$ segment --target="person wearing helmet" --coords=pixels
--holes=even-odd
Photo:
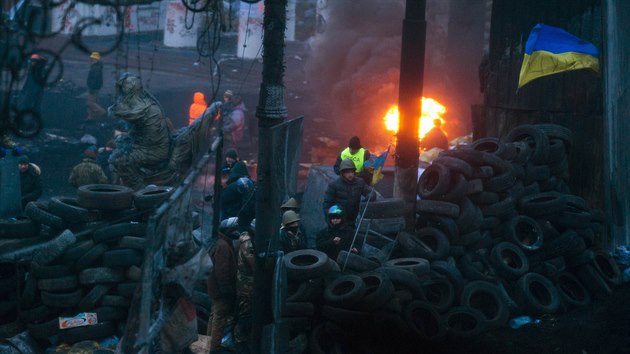
[[[370,184],[372,175],[363,169],[364,162],[369,160],[371,155],[369,151],[361,146],[360,138],[358,136],[354,136],[349,140],[348,147],[341,152],[337,158],[333,168],[336,174],[340,176],[340,165],[343,160],[348,159],[352,160],[355,166],[355,170],[356,174],[365,180],[367,184]]]
[[[341,250],[349,250],[354,234],[354,229],[347,224],[342,222],[343,216],[343,209],[338,205],[333,205],[328,209],[327,216],[328,226],[318,232],[316,240],[317,249],[327,254],[331,259],[336,260],[338,255]],[[362,248],[355,240],[355,244],[350,251],[354,253],[358,253],[358,249]]]
[[[293,210],[294,212],[299,213],[300,209],[300,208],[299,204],[295,198],[291,197],[285,203],[280,206],[281,212],[283,213],[289,210]]]
[[[356,219],[359,212],[359,207],[362,196],[366,196],[371,195],[373,201],[377,196],[371,192],[371,187],[367,185],[365,181],[360,178],[356,178],[356,167],[352,160],[346,159],[341,162],[340,167],[341,176],[329,184],[325,193],[323,205],[323,213],[327,216],[328,209],[334,205],[339,205],[344,212],[343,222],[354,228]]]
[[[285,254],[294,251],[304,249],[306,248],[306,239],[304,234],[300,228],[300,216],[295,211],[289,210],[284,213],[282,217],[282,225],[279,236],[281,249]]]
[[[211,333],[210,348],[210,353],[220,352],[225,349],[221,347],[221,339],[223,338],[226,326],[233,316],[236,294],[236,257],[234,249],[232,246],[232,238],[238,238],[238,222],[237,218],[229,218],[222,221],[219,227],[216,238],[213,245],[210,250],[210,257],[213,263],[213,268],[208,277],[207,282],[208,295],[212,300],[212,320],[208,325],[208,333]]]

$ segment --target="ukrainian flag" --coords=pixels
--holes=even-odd
[[[367,162],[363,164],[368,166],[365,167],[372,167],[373,169],[372,186],[375,186],[384,176],[382,173],[382,168],[383,168],[391,146],[388,146],[387,150],[381,154],[372,162],[365,161]]]
[[[599,51],[594,45],[578,38],[567,32],[562,29],[542,24],[537,24],[532,30],[526,42],[524,58],[520,72],[518,88],[519,88],[533,80],[543,76],[549,75],[561,72],[582,69],[591,69],[599,73]]]

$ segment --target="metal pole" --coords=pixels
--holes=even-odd
[[[394,195],[403,199],[405,203],[405,230],[411,230],[415,223],[415,211],[417,171],[419,154],[418,149],[418,120],[421,110],[421,101],[423,86],[423,79],[426,29],[425,12],[425,0],[407,0],[405,16],[403,23],[399,93],[399,109],[400,115],[396,154],[396,163]]]
[[[273,155],[273,145],[271,128],[282,123],[288,114],[284,99],[284,35],[286,24],[286,12],[287,0],[265,0],[263,47],[263,58],[262,81],[259,94],[259,101],[256,111],[256,115],[259,120],[259,143],[257,180],[258,192],[256,196],[256,229],[254,241],[257,256],[255,260],[254,271],[254,297],[252,301],[253,318],[251,340],[251,348],[253,353],[259,353],[263,326],[272,322],[271,301],[271,287],[274,259],[268,258],[276,255],[275,249],[269,249],[269,254],[265,253],[272,237],[278,233],[278,229],[274,229],[274,220],[279,220],[279,210],[280,200],[277,192],[273,190]]]

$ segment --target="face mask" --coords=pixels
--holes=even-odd
[[[297,232],[299,227],[295,226],[291,226],[293,227],[289,227],[285,228],[288,229],[286,230],[294,234]]]

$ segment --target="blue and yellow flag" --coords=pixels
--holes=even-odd
[[[533,80],[543,76],[568,71],[582,69],[591,69],[599,73],[599,51],[594,45],[578,38],[562,29],[542,24],[537,24],[532,30],[526,42],[524,58],[520,73],[518,86],[519,88]]]
[[[374,186],[384,177],[382,173],[382,168],[383,168],[389,152],[391,146],[388,146],[387,150],[381,154],[372,161],[367,161],[364,163],[364,167],[369,167],[373,168],[373,175],[371,185]]]

